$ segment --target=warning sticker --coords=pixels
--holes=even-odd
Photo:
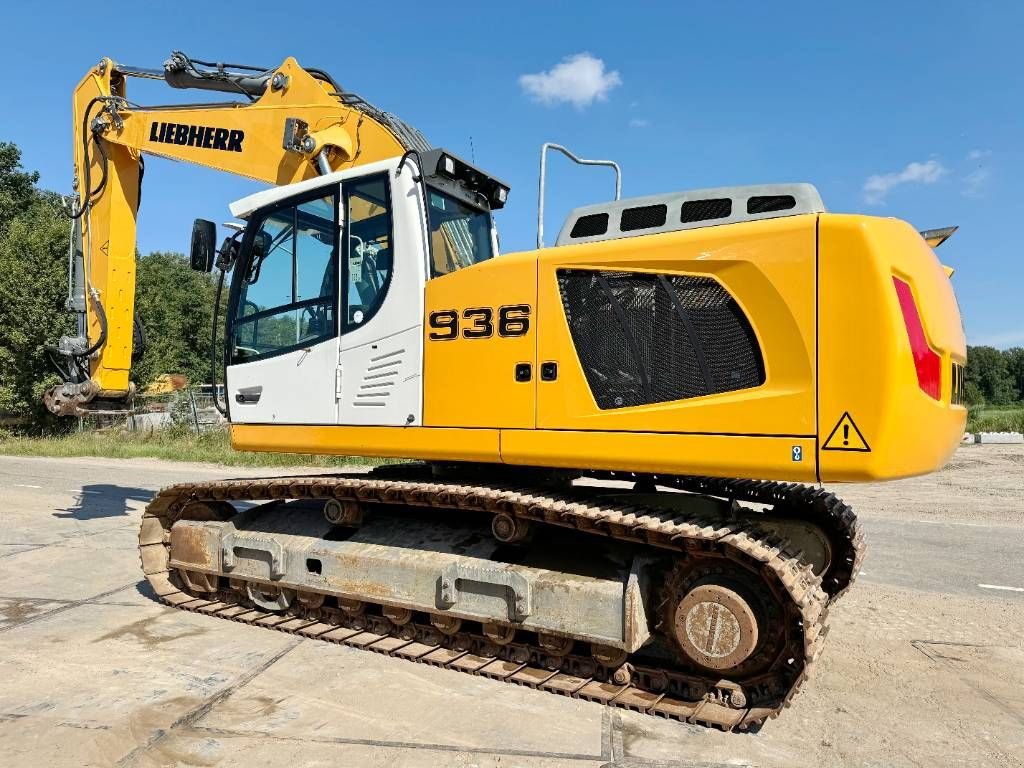
[[[848,412],[844,412],[842,416],[822,446],[821,450],[849,451],[860,452],[870,452],[870,447]]]

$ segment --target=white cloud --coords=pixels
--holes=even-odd
[[[608,92],[622,83],[618,71],[606,71],[604,61],[584,52],[567,57],[548,71],[521,75],[518,81],[524,92],[537,102],[550,106],[569,102],[579,110],[595,102],[606,100]]]
[[[864,200],[869,204],[881,204],[892,189],[903,184],[914,183],[931,184],[936,182],[948,173],[947,169],[937,160],[930,160],[923,162],[911,162],[901,171],[884,174],[878,174],[870,176],[863,185]]]
[[[975,161],[983,159],[988,157],[992,154],[991,150],[973,149],[968,152],[967,157],[968,160]]]
[[[646,119],[636,118],[629,120],[629,127],[634,128],[645,128],[650,125],[650,121]]]

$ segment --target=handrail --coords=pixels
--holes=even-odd
[[[549,149],[557,150],[574,162],[581,165],[588,165],[605,166],[613,168],[616,174],[615,183],[615,201],[619,200],[621,196],[621,169],[616,162],[609,160],[596,160],[580,158],[565,147],[556,143],[546,142],[542,145],[540,156],[539,194],[538,210],[537,249],[544,248],[543,235],[545,181],[546,173],[546,156]]]

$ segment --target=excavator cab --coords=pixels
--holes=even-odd
[[[258,193],[232,204],[232,214],[247,221],[231,283],[227,307],[228,331],[224,352],[230,415],[234,424],[254,424],[415,426],[423,420],[422,378],[424,287],[428,280],[492,258],[497,252],[491,210],[504,204],[509,188],[444,149],[389,160]]]

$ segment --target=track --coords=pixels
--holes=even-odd
[[[550,488],[499,483],[436,482],[415,469],[391,468],[369,475],[344,475],[223,481],[175,485],[161,491],[147,507],[140,532],[140,552],[144,572],[156,593],[172,606],[451,669],[665,717],[731,730],[754,728],[783,710],[811,671],[827,631],[825,621],[830,598],[817,575],[783,542],[757,529],[757,512],[736,513],[727,520],[644,506],[628,506],[606,497],[610,489]],[[576,642],[554,649],[548,639],[520,630],[512,641],[498,644],[480,628],[445,635],[424,613],[399,621],[381,605],[362,603],[357,611],[332,597],[298,603],[284,615],[253,608],[243,598],[244,590],[225,588],[225,578],[215,593],[194,594],[168,566],[170,526],[180,519],[224,519],[234,513],[230,502],[312,500],[332,498],[367,505],[381,504],[413,508],[457,509],[493,515],[502,513],[536,525],[553,525],[648,546],[676,562],[661,589],[662,603],[701,569],[725,571],[740,568],[762,580],[777,605],[770,624],[778,635],[760,646],[753,661],[732,680],[643,649],[622,662],[585,653],[586,643]],[[766,500],[794,508],[802,486],[760,484],[761,496],[774,486],[779,498]],[[704,494],[739,498],[739,488],[712,487],[714,483],[736,482],[678,478],[702,484]],[[854,546],[848,565],[860,560],[861,537],[853,526],[842,533]]]

